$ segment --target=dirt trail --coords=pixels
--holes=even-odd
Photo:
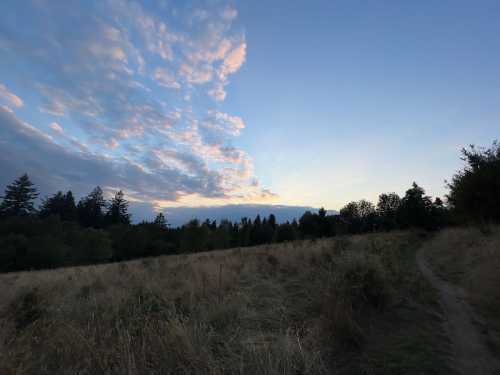
[[[474,313],[469,305],[465,300],[466,294],[464,290],[445,281],[435,275],[427,263],[422,250],[417,253],[417,263],[424,275],[439,292],[442,306],[445,313],[445,328],[449,336],[452,343],[452,367],[457,370],[459,374],[496,375],[500,374],[500,364],[496,358],[491,354],[480,331],[474,324]]]

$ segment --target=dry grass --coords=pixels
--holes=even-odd
[[[471,227],[472,228],[457,228],[445,230],[437,235],[430,243],[426,244],[426,254],[436,272],[445,279],[462,287],[467,293],[467,300],[476,310],[484,320],[477,322],[484,331],[488,331],[489,343],[496,352],[500,355],[500,234],[500,227],[493,227],[480,229]]]
[[[414,233],[399,232],[284,244],[187,255],[152,258],[124,263],[0,275],[0,374],[325,374],[335,370],[344,373],[384,373],[388,363],[404,368],[408,351],[400,340],[424,342],[432,354],[434,341],[427,342],[428,332],[414,332],[409,339],[405,320],[389,344],[398,348],[388,357],[383,353],[367,353],[366,348],[383,347],[387,340],[374,335],[385,323],[376,317],[402,318],[398,309],[424,297],[430,291],[411,266],[417,237]],[[416,308],[402,316],[414,320]],[[433,359],[428,368],[440,368]],[[421,366],[419,360],[411,366]]]

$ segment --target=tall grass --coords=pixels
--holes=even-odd
[[[0,374],[278,374],[330,374],[343,352],[360,349],[366,336],[366,327],[363,320],[397,302],[405,271],[401,266],[401,250],[416,240],[412,233],[399,232],[389,234],[356,236],[329,240],[306,241],[214,252],[154,258],[124,263],[0,275]]]

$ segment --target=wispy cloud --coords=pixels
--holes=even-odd
[[[5,102],[9,105],[13,105],[15,107],[19,108],[23,106],[23,100],[19,97],[10,91],[9,90],[6,86],[0,83],[0,99]]]
[[[237,24],[237,10],[226,1],[201,3],[194,9],[181,3],[168,6],[153,2],[145,4],[126,0],[103,0],[105,1],[53,2],[13,5],[9,12],[0,14],[0,24],[5,32],[0,35],[0,54],[20,62],[25,69],[20,76],[12,78],[24,82],[32,82],[30,100],[23,100],[0,83],[0,98],[7,107],[1,106],[0,126],[9,130],[0,134],[0,142],[12,148],[12,154],[29,161],[21,164],[6,156],[0,162],[23,171],[35,165],[45,165],[35,172],[69,185],[78,184],[88,189],[97,184],[123,187],[139,202],[175,202],[187,197],[223,200],[266,198],[273,195],[256,183],[251,156],[232,145],[232,140],[244,132],[245,122],[240,116],[219,110],[217,102],[225,100],[231,75],[236,74],[245,62],[247,45],[243,31]],[[29,126],[8,108],[21,108],[32,111]],[[60,170],[50,167],[59,157],[64,158]],[[37,154],[20,152],[28,143]],[[23,33],[18,32],[19,24],[23,24]],[[26,125],[16,130],[15,124]],[[43,132],[48,123],[49,134]],[[36,112],[41,120],[36,122]]]

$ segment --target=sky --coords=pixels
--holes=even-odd
[[[384,1],[288,0],[252,1],[208,0],[204,1],[54,0],[3,0],[0,21],[0,182],[2,187],[26,171],[44,195],[71,188],[80,197],[99,184],[109,196],[122,188],[137,219],[181,207],[261,204],[322,207],[336,211],[351,200],[368,199],[375,202],[381,192],[403,193],[415,180],[433,197],[446,194],[445,180],[461,167],[460,149],[470,143],[487,146],[500,134],[500,7],[499,1]]]

